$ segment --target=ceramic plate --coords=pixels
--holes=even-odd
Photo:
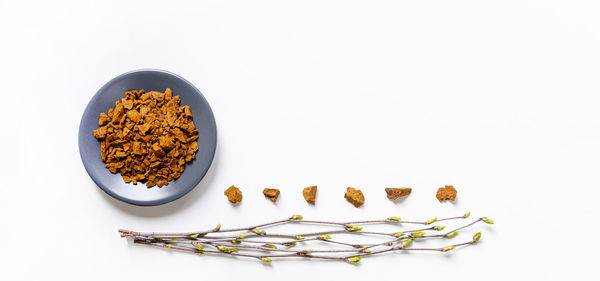
[[[216,150],[217,134],[214,116],[208,103],[200,91],[189,82],[181,77],[170,72],[159,70],[136,70],[118,76],[107,83],[95,94],[85,109],[79,128],[79,150],[85,168],[92,179],[101,189],[109,195],[124,202],[136,205],[147,206],[160,205],[178,199],[193,189],[202,179],[210,167]],[[125,183],[120,174],[112,174],[101,160],[100,149],[100,143],[93,135],[93,130],[98,128],[98,119],[101,112],[107,113],[109,108],[114,107],[114,102],[124,97],[124,92],[129,90],[142,89],[148,92],[153,90],[163,92],[167,88],[171,88],[174,95],[180,96],[182,105],[189,105],[191,109],[194,123],[199,135],[198,143],[199,149],[196,155],[196,159],[186,164],[184,172],[179,178],[170,182],[167,186],[147,188],[142,182],[135,185]]]

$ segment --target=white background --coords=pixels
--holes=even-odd
[[[600,82],[600,4],[596,1],[198,1],[189,2],[119,1],[1,1],[0,6],[0,145],[0,224],[2,236],[0,280],[84,280],[203,280],[316,280],[367,280],[371,278],[433,280],[563,279],[568,278],[591,279],[596,273],[597,238],[600,158]],[[187,196],[163,206],[147,208],[131,206],[110,198],[92,183],[80,161],[77,143],[78,123],[88,101],[103,84],[121,73],[140,68],[159,68],[177,73],[195,84],[206,96],[216,115],[219,136],[216,160],[204,180]],[[456,237],[454,241],[468,240],[475,231],[483,231],[481,244],[448,253],[391,254],[365,259],[357,266],[341,262],[278,260],[267,266],[255,260],[193,255],[138,246],[118,236],[117,228],[151,231],[201,230],[215,225],[238,226],[282,218],[296,213],[319,219],[380,218],[395,215],[413,219],[459,215],[467,211],[497,220],[495,226],[481,225]],[[389,186],[412,186],[414,193],[400,203],[389,202],[382,189]],[[366,204],[357,210],[342,198],[347,186],[359,187],[366,195]],[[435,198],[436,187],[452,183],[459,191],[457,203],[440,203]],[[234,183],[244,191],[244,202],[235,208],[226,201],[222,191]],[[319,184],[316,207],[308,206],[301,196],[302,187]],[[260,190],[275,186],[283,192],[276,205],[264,199]]]

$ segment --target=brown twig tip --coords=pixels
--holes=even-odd
[[[400,232],[396,231],[391,233],[371,231],[362,231],[364,225],[393,223],[398,227],[404,226],[396,223],[401,221],[399,217],[393,217],[384,219],[347,222],[336,222],[312,220],[304,220],[301,215],[295,215],[285,219],[248,227],[222,229],[220,224],[211,230],[180,233],[137,232],[128,230],[119,229],[120,237],[132,237],[135,244],[194,253],[200,255],[206,254],[227,255],[255,258],[266,263],[271,263],[273,258],[282,258],[297,257],[309,259],[321,259],[346,261],[354,264],[359,262],[364,257],[394,251],[432,251],[445,252],[453,250],[459,247],[475,244],[481,237],[481,232],[476,233],[470,241],[436,248],[426,248],[408,247],[423,239],[454,237],[458,231],[473,225],[480,221],[492,224],[493,220],[483,217],[465,225],[453,229],[444,234],[426,234],[427,230],[441,231],[445,226],[433,225],[418,229],[404,229]],[[327,231],[292,234],[280,234],[268,233],[261,229],[289,223],[300,224],[321,224],[336,227]],[[374,244],[364,243],[350,243],[337,241],[329,235],[336,233],[345,233],[354,237],[360,237],[373,235],[389,237],[386,241]],[[298,241],[302,245],[307,247],[316,241],[330,246],[324,249],[303,249],[293,250],[288,247],[296,246]],[[403,221],[409,224],[420,224],[425,225],[447,220],[462,219],[469,216],[460,216],[439,219],[435,218],[425,222],[409,221]]]

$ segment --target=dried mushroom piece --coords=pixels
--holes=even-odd
[[[409,187],[403,187],[399,188],[385,188],[385,190],[387,194],[387,198],[391,200],[395,200],[399,198],[407,196],[411,193],[412,189]]]
[[[363,205],[365,199],[363,194],[360,190],[350,187],[348,187],[346,192],[344,196],[348,202],[352,204],[357,208]]]
[[[310,186],[303,189],[303,195],[306,201],[310,204],[315,205],[316,195],[317,191],[317,187],[316,185],[314,186]]]
[[[445,200],[449,200],[454,201],[456,197],[457,193],[456,189],[451,185],[445,185],[445,187],[441,187],[437,190],[436,197],[440,202],[444,201]]]
[[[232,186],[225,190],[224,193],[226,197],[227,195],[228,200],[232,203],[238,203],[242,201],[242,194],[241,190],[236,187],[233,184]]]
[[[276,202],[280,193],[281,192],[277,189],[264,188],[263,193],[265,197],[273,202]]]
[[[147,93],[143,90],[134,90],[125,92],[125,97],[115,103],[115,108],[108,108],[108,113],[101,113],[98,120],[99,128],[93,131],[94,136],[100,141],[101,158],[107,168],[113,173],[120,173],[125,182],[135,184],[139,181],[145,182],[147,187],[157,186],[162,187],[168,185],[169,181],[179,178],[184,170],[186,163],[194,159],[199,148],[197,143],[198,132],[195,128],[189,106],[180,106],[180,96],[173,96],[171,91],[168,87],[164,93],[153,91]]]

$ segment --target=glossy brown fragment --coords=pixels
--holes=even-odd
[[[444,201],[445,200],[449,200],[454,201],[456,197],[457,193],[456,189],[451,185],[445,185],[445,187],[441,187],[437,190],[436,197],[440,202]]]
[[[306,201],[310,204],[315,205],[316,195],[317,191],[317,187],[316,185],[314,186],[310,186],[303,189],[303,195]]]
[[[281,192],[277,189],[264,188],[263,193],[265,197],[273,202],[276,202],[280,193]]]
[[[346,192],[344,196],[348,202],[352,204],[357,208],[363,205],[365,199],[363,194],[360,190],[350,187],[348,187]]]
[[[407,196],[411,193],[412,189],[409,187],[403,187],[399,188],[385,188],[385,190],[387,194],[387,198],[391,200],[395,200],[399,198]]]
[[[228,200],[232,203],[238,203],[242,201],[242,194],[241,190],[236,187],[233,184],[232,186],[225,190],[224,193],[226,197],[227,195]]]

